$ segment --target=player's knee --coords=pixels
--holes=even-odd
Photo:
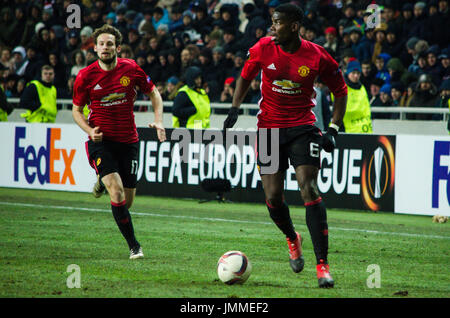
[[[283,196],[278,194],[270,194],[266,196],[266,201],[267,205],[271,206],[272,207],[279,207],[282,205],[283,201]]]
[[[303,200],[306,202],[312,201],[316,199],[320,196],[317,184],[314,180],[305,180],[299,184],[301,191],[301,195]]]
[[[127,199],[126,204],[127,209],[130,209],[133,203],[133,200]]]
[[[122,202],[125,198],[124,191],[120,186],[116,185],[109,187],[108,191],[112,200],[116,202]]]

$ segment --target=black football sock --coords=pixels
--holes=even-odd
[[[284,202],[279,207],[275,207],[271,205],[266,201],[266,203],[270,216],[273,221],[282,232],[291,240],[295,240],[297,237],[297,235],[290,216],[289,209],[288,205]]]
[[[306,221],[310,234],[313,245],[317,263],[318,265],[322,259],[324,263],[327,263],[328,245],[328,228],[326,210],[325,206],[320,197],[316,200],[311,202],[305,203],[306,211]]]
[[[138,241],[136,239],[134,234],[134,230],[130,214],[126,206],[126,202],[125,200],[119,203],[115,203],[111,201],[111,207],[114,218],[122,234],[126,240],[130,249],[139,245]]]

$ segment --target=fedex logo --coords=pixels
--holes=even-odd
[[[26,138],[26,127],[16,127],[15,134],[14,167],[14,181],[19,181],[19,170],[22,166],[26,181],[31,184],[35,181],[36,176],[40,184],[50,183],[51,184],[65,184],[68,182],[74,186],[75,182],[71,168],[76,150],[72,148],[68,154],[67,149],[59,149],[55,147],[55,141],[60,140],[61,136],[61,128],[47,128],[46,145],[37,149],[31,144],[25,147],[21,146]],[[63,159],[64,166],[64,170],[62,174],[55,170],[55,163]]]
[[[434,148],[433,169],[432,192],[432,208],[439,208],[439,186],[440,182],[445,182],[445,185],[447,197],[447,202],[450,206],[450,141],[435,141]]]

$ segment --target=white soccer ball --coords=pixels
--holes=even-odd
[[[233,284],[243,284],[248,279],[250,275],[252,270],[252,266],[250,262],[245,254],[239,251],[229,251],[221,256],[217,264],[217,271],[219,279],[226,284],[230,285]]]

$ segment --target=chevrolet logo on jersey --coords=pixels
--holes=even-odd
[[[274,80],[272,83],[272,84],[282,88],[283,89],[288,89],[297,88],[301,86],[301,83],[292,82],[291,80]]]
[[[114,101],[116,100],[125,98],[126,94],[127,93],[112,93],[102,98],[101,102],[109,102]]]

